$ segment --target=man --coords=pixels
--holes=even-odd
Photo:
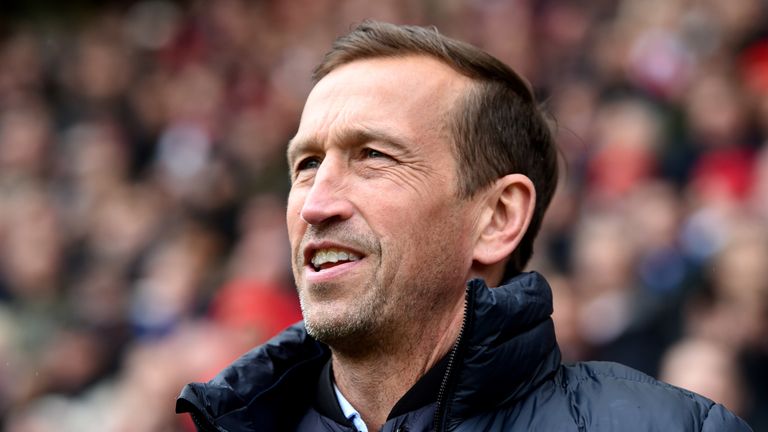
[[[550,316],[552,310],[550,289],[538,273],[521,273],[532,252],[532,244],[557,183],[557,157],[550,131],[527,83],[501,62],[474,47],[439,35],[435,30],[366,22],[334,44],[315,74],[316,84],[306,103],[298,131],[287,147],[292,185],[286,214],[293,257],[293,270],[305,320],[240,358],[208,384],[191,384],[182,391],[176,411],[191,413],[201,431],[531,431],[650,431],[742,431],[750,428],[720,405],[618,365],[591,363],[562,367]]]

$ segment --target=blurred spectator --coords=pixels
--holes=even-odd
[[[724,405],[730,410],[739,415],[744,415],[747,402],[744,398],[744,387],[743,380],[738,371],[738,364],[732,351],[714,342],[703,340],[692,339],[681,341],[672,347],[665,356],[660,375],[661,379],[674,385],[693,391]]]

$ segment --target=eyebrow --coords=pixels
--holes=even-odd
[[[410,152],[407,138],[399,134],[388,132],[369,126],[361,126],[353,128],[346,128],[335,134],[334,140],[343,143],[347,146],[354,146],[375,141],[383,143],[389,148],[402,153],[406,153]],[[298,156],[303,153],[308,152],[314,147],[318,147],[319,140],[312,138],[297,138],[295,137],[288,142],[287,155],[289,166],[292,170],[295,161]]]
[[[288,143],[286,154],[287,159],[289,166],[289,170],[293,171],[293,166],[298,155],[305,153],[307,149],[312,147],[314,141],[306,139],[297,139],[294,136]]]

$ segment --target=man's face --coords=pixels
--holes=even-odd
[[[330,344],[355,344],[374,336],[389,335],[430,320],[463,295],[464,285],[469,276],[477,208],[472,201],[457,198],[456,162],[451,147],[451,109],[468,86],[470,81],[434,59],[418,56],[409,57],[360,60],[341,66],[322,79],[308,97],[298,131],[288,148],[292,182],[287,211],[287,222],[293,257],[293,270],[307,328],[313,336]]]

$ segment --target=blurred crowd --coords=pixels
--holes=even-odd
[[[334,39],[365,18],[437,26],[440,32],[481,46],[528,77],[552,117],[563,159],[563,181],[548,214],[530,267],[544,273],[553,283],[556,328],[565,360],[616,360],[719,401],[748,421],[756,431],[768,431],[768,77],[768,3],[764,0],[384,0],[373,2],[334,0],[228,0],[181,2],[148,0],[111,3],[60,19],[53,13],[4,20],[0,32],[0,430],[15,432],[178,432],[195,430],[187,419],[173,414],[174,400],[184,383],[209,379],[220,367],[301,317],[292,283],[284,215],[289,179],[283,154],[311,85],[310,72]]]

